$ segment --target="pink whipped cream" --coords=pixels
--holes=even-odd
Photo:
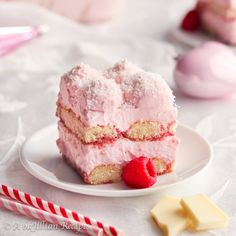
[[[125,78],[129,76],[130,75],[144,71],[142,69],[132,63],[131,63],[126,60],[125,60],[118,63],[113,66],[114,67],[109,68],[103,72],[104,76],[108,79],[112,79],[115,80],[116,83],[121,84]]]
[[[228,47],[223,44],[216,42],[207,42],[200,47],[192,50],[188,52],[179,59],[176,65],[175,71],[174,75],[176,84],[181,91],[186,94],[194,97],[203,98],[216,98],[228,96],[235,92],[236,92],[236,82],[235,78],[236,72],[236,57],[232,51]]]
[[[161,76],[146,72],[126,60],[116,64],[117,65],[103,72],[95,70],[86,65],[82,64],[78,65],[62,77],[60,87],[60,92],[58,98],[58,102],[67,109],[71,109],[86,126],[108,125],[109,124],[114,125],[122,131],[127,130],[132,122],[139,120],[157,120],[164,124],[168,124],[176,120],[177,110],[174,104],[174,97],[171,90]]]
[[[125,139],[120,139],[111,145],[105,145],[102,149],[98,147],[89,145],[85,145],[80,142],[77,137],[70,132],[68,130],[60,121],[58,125],[59,131],[59,138],[57,142],[61,152],[70,159],[72,163],[76,162],[76,167],[88,174],[96,167],[100,165],[113,164],[120,164],[122,165],[136,157],[142,155],[148,157],[159,157],[163,159],[166,163],[170,163],[174,161],[177,146],[179,142],[177,138],[173,136],[167,137],[161,141],[155,141],[135,142]]]

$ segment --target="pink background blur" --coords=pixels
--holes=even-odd
[[[120,9],[123,4],[124,0],[68,0],[14,0],[0,0],[0,1],[11,2],[20,2],[31,3],[29,4],[35,3],[45,7],[58,13],[66,16],[75,20],[85,23],[92,23],[111,19]]]

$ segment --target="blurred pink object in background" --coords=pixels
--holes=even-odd
[[[0,27],[0,57],[6,55],[25,43],[39,36],[43,33],[47,31],[47,27],[45,26],[34,27],[30,26],[24,26],[20,27]]]
[[[35,3],[54,11],[58,13],[78,21],[85,23],[91,23],[108,20],[112,18],[121,8],[125,0],[68,0],[12,0],[0,0],[0,1],[11,2],[16,2]]]

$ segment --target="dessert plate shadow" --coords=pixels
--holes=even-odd
[[[171,31],[172,38],[173,37],[180,42],[188,46],[193,47],[197,47],[208,41],[217,41],[221,42],[218,39],[210,35],[208,35],[201,31],[193,32],[187,32],[182,30],[178,28],[176,28]],[[228,46],[234,51],[236,51],[236,47],[231,45],[225,44]]]
[[[194,176],[206,168],[210,163],[212,159],[212,151],[208,142],[192,129],[182,125],[179,125],[177,129],[177,135],[181,140],[177,153],[176,162],[174,169],[174,172],[159,177],[156,184],[149,188],[141,189],[130,189],[123,182],[118,183],[98,185],[91,185],[85,184],[77,173],[69,166],[66,163],[60,155],[56,145],[57,133],[57,129],[56,125],[51,125],[38,131],[25,141],[22,147],[20,158],[23,165],[27,171],[40,180],[46,183],[59,188],[77,193],[96,196],[117,197],[139,196],[153,193],[164,188],[178,184]]]

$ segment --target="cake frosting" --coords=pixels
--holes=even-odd
[[[161,76],[145,72],[131,65],[127,61],[123,61],[119,64],[115,64],[114,68],[109,69],[105,72],[106,76],[103,76],[103,73],[98,72],[83,64],[75,67],[68,73],[63,76],[61,80],[58,102],[65,108],[73,110],[77,117],[79,117],[85,126],[106,125],[113,123],[119,130],[124,131],[128,129],[130,124],[138,120],[157,120],[162,123],[169,124],[176,120],[177,110],[174,104],[174,97],[171,90]],[[112,79],[107,79],[109,73]]]
[[[140,156],[146,156],[152,158],[161,158],[167,163],[173,163],[175,159],[175,154],[177,146],[179,142],[177,138],[172,136],[168,137],[164,140],[160,142],[161,141],[132,142],[134,141],[123,139],[117,140],[114,144],[110,145],[105,145],[102,149],[98,146],[94,146],[88,145],[81,143],[60,121],[59,126],[59,130],[60,138],[58,142],[61,152],[73,161],[73,160],[77,159],[76,163],[77,167],[81,168],[83,172],[89,173],[96,167],[100,165],[105,165],[114,164],[123,165],[131,160],[135,157]]]
[[[115,64],[113,67],[106,69],[103,73],[104,76],[108,79],[112,79],[116,81],[116,83],[120,84],[126,77],[143,71],[143,70],[134,64],[126,60],[124,60],[120,62]]]
[[[58,96],[56,116],[60,119],[58,123],[59,138],[57,141],[58,148],[65,159],[83,178],[86,183],[93,184],[97,184],[120,181],[121,176],[121,172],[124,165],[136,157],[143,156],[153,159],[154,164],[158,174],[163,174],[171,171],[175,160],[176,151],[179,141],[175,134],[177,111],[175,104],[173,93],[161,76],[147,72],[126,60],[124,60],[103,71],[96,70],[85,64],[81,64],[77,65],[61,77],[60,88]]]

